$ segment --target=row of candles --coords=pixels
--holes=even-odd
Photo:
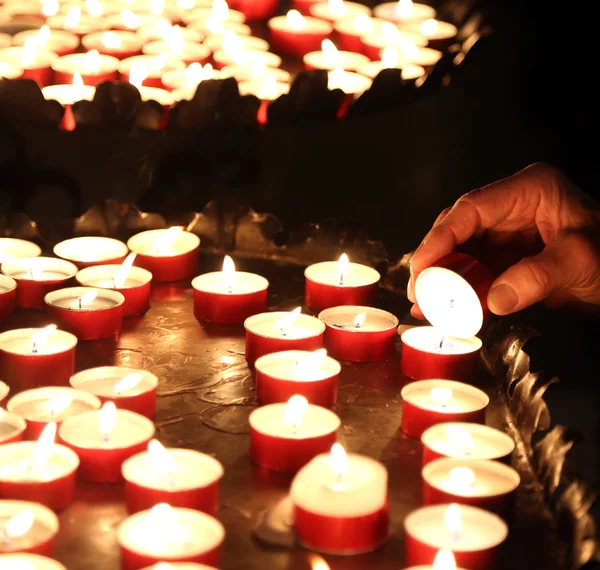
[[[195,451],[165,450],[153,439],[157,379],[150,372],[105,366],[72,375],[76,337],[53,326],[38,330],[24,329],[0,334],[0,365],[3,377],[22,389],[22,380],[37,372],[45,384],[70,382],[73,388],[50,387],[27,390],[14,396],[0,419],[4,470],[0,470],[0,494],[16,511],[6,525],[27,509],[15,499],[43,502],[41,519],[52,520],[46,508],[63,509],[72,499],[76,470],[80,479],[97,482],[125,481],[127,504],[133,514],[118,530],[125,569],[137,569],[159,560],[188,559],[216,565],[224,532],[214,515],[223,468],[213,459]],[[341,421],[329,408],[336,402],[340,364],[320,349],[329,329],[334,335],[328,346],[351,360],[386,358],[393,348],[398,321],[393,315],[368,306],[376,302],[379,273],[342,257],[339,261],[316,264],[306,269],[306,304],[320,313],[319,319],[298,313],[256,313],[266,307],[267,281],[259,275],[235,272],[228,257],[223,270],[194,278],[196,317],[223,322],[245,322],[248,360],[256,369],[259,408],[250,415],[251,459],[265,469],[298,472],[291,489],[297,537],[304,545],[319,551],[351,553],[375,548],[388,537],[387,471],[375,460],[346,452],[336,441]],[[401,427],[410,437],[420,437],[424,447],[424,507],[405,519],[408,564],[435,563],[438,570],[453,550],[459,563],[476,570],[490,568],[508,527],[494,512],[508,519],[519,478],[515,471],[495,460],[509,457],[515,445],[508,436],[483,424],[488,396],[471,386],[447,379],[411,383],[402,390],[404,403]],[[486,269],[470,258],[454,255],[423,273],[416,286],[420,305],[435,326],[410,330],[430,330],[412,359],[464,355],[463,339],[475,338],[486,312],[480,301],[491,281]],[[186,272],[186,279],[196,273],[197,245],[181,228],[138,234],[127,244],[141,262],[149,255],[150,272],[169,279],[174,268]],[[55,253],[84,268],[113,292],[116,274],[137,270],[125,244],[104,238],[77,238],[56,245]],[[0,240],[0,250],[10,270],[21,254],[40,262],[38,246],[18,240]],[[108,308],[88,306],[80,289],[65,310],[92,315]],[[148,537],[165,531],[164,520],[172,521],[178,535],[150,544]],[[21,269],[29,284],[44,283],[43,271],[30,270],[26,263]],[[43,472],[55,451],[61,468]],[[16,294],[20,283],[19,279],[3,292]],[[68,354],[60,364],[44,357]],[[32,551],[50,554],[52,539],[43,548]],[[46,293],[60,299],[66,288]],[[184,539],[199,533],[206,538],[192,541]],[[25,437],[38,443],[17,441]],[[61,444],[52,444],[57,433]]]
[[[280,68],[282,58],[271,52],[269,42],[252,35],[243,12],[230,9],[225,0],[204,1],[192,8],[161,0],[137,0],[133,3],[104,0],[81,0],[61,4],[55,0],[36,0],[23,6],[20,1],[3,7],[10,17],[24,15],[46,21],[42,27],[11,36],[0,33],[0,77],[34,79],[42,86],[45,98],[56,100],[68,108],[77,101],[93,99],[97,83],[119,79],[134,84],[139,90],[143,100],[155,100],[167,109],[177,101],[191,99],[202,80],[236,77],[242,95],[254,95],[263,101],[263,114],[267,104],[290,90],[291,75]],[[383,69],[400,69],[405,81],[420,81],[442,56],[442,50],[456,39],[457,29],[452,24],[436,20],[434,8],[408,0],[378,5],[373,13],[364,5],[342,0],[311,2],[300,0],[298,8],[268,20],[272,46],[277,53],[302,58],[307,69],[324,69],[329,71],[329,87],[342,89],[349,97],[358,96],[370,87],[373,78]]]

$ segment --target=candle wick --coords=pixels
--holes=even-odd
[[[454,531],[453,535],[453,539],[454,543],[460,543],[461,537],[461,532],[459,531]]]
[[[103,436],[103,441],[104,443],[108,443],[109,441],[109,435],[108,433],[104,433]]]
[[[168,473],[168,477],[169,487],[172,489],[174,489],[175,485],[174,484],[174,474],[172,469],[169,469]]]
[[[454,309],[454,305],[455,301],[456,300],[452,299],[450,301],[450,308],[453,309]]]
[[[82,307],[82,300],[81,296],[78,300],[78,307],[81,311]]]
[[[11,538],[6,527],[2,527],[2,539],[3,545],[8,548],[11,544]]]
[[[443,335],[440,341],[439,348],[441,351],[443,348],[444,343],[445,339],[445,338]]]
[[[32,343],[32,348],[31,350],[32,354],[37,354],[38,352],[37,344],[34,340]]]

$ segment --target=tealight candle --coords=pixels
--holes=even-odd
[[[57,330],[55,324],[44,328],[15,329],[0,334],[0,377],[16,389],[26,389],[31,387],[67,384],[74,371],[77,338],[68,332]]]
[[[128,253],[127,246],[122,242],[112,238],[89,236],[67,239],[59,243],[54,247],[53,251],[56,256],[65,259],[74,263],[81,269],[93,265],[97,265],[117,263],[122,263],[125,259]]]
[[[130,238],[127,245],[131,251],[137,254],[135,264],[152,272],[154,282],[172,282],[185,280],[197,274],[198,264],[198,252],[200,244],[200,239],[196,234],[186,231],[181,226],[175,226],[168,229],[150,230],[139,233]]]
[[[428,46],[434,49],[442,50],[447,48],[455,39],[458,32],[457,27],[451,23],[445,22],[431,18],[422,22],[409,24],[402,28],[414,33],[418,33],[424,36],[428,41]]]
[[[118,409],[123,409],[138,413],[152,419],[156,412],[156,391],[158,383],[158,378],[148,371],[125,367],[106,366],[93,368],[79,372],[70,378],[70,383],[73,388],[90,393],[99,398],[102,403],[112,401]]]
[[[210,7],[205,7],[201,6],[185,12],[182,17],[183,22],[187,24],[198,21],[213,19],[222,22],[233,22],[244,23],[246,19],[245,15],[241,12],[236,10],[230,9],[225,0],[218,0]]]
[[[369,306],[377,304],[378,294],[378,284],[380,280],[380,274],[370,267],[356,263],[351,263],[347,255],[343,254],[337,262],[322,262],[308,266],[305,272],[305,303],[307,307],[316,311],[321,311],[328,308],[344,305],[359,305]]]
[[[41,248],[34,243],[29,241],[13,238],[8,238],[0,237],[0,262],[12,261],[15,259],[25,257],[36,257],[41,255]]]
[[[426,565],[412,566],[405,570],[463,570],[465,569],[457,568],[455,559],[453,554],[450,550],[442,549],[436,554],[432,565]]]
[[[52,423],[45,428],[37,442],[21,442],[0,446],[0,497],[7,499],[25,500],[39,503],[55,511],[63,510],[72,502],[75,490],[75,476],[79,463],[77,455],[67,447],[55,444],[56,424]]]
[[[193,562],[218,566],[221,548],[225,535],[225,529],[219,521],[211,516],[195,510],[171,507],[165,503],[161,503],[148,510],[134,514],[126,519],[117,529],[117,538],[120,545],[122,566],[123,570],[136,570],[158,562]]]
[[[269,282],[263,277],[256,274],[236,271],[234,263],[230,256],[225,256],[222,271],[209,273],[197,277],[191,282],[194,290],[194,315],[200,321],[226,324],[243,323],[248,317],[266,311]]]
[[[431,71],[433,68],[442,57],[442,52],[438,50],[427,47],[423,47],[417,46],[411,43],[403,42],[394,47],[398,48],[400,62],[423,66],[427,71]]]
[[[28,553],[46,556],[52,556],[54,548],[54,541],[59,529],[59,522],[57,517],[50,509],[37,503],[27,501],[7,500],[0,500],[0,532],[3,538],[0,542],[0,555],[7,553]]]
[[[61,424],[66,418],[91,411],[100,409],[101,403],[99,399],[92,394],[66,387],[43,387],[24,391],[12,397],[8,402],[7,409],[11,412],[25,419],[27,423],[27,428],[24,435],[25,439],[32,440],[38,439],[43,431],[49,423]]]
[[[185,89],[190,90],[195,90],[202,81],[213,79],[221,79],[229,76],[224,75],[218,70],[214,70],[211,64],[202,65],[196,62],[191,64],[185,68],[166,72],[162,77],[162,82],[166,89],[173,90]]]
[[[329,450],[336,440],[341,421],[334,413],[324,408],[309,404],[304,396],[294,395],[285,403],[271,404],[257,409],[250,414],[250,456],[252,461],[262,467],[271,470],[289,472],[297,471],[316,456]]]
[[[313,351],[323,347],[325,324],[313,317],[300,313],[300,307],[291,312],[280,312],[263,313],[249,317],[244,323],[246,334],[246,359],[251,365],[261,356],[275,352],[279,352],[287,350],[306,350]]]
[[[274,49],[279,52],[300,58],[309,53],[319,49],[323,41],[331,34],[333,29],[330,23],[317,18],[302,15],[296,10],[292,10],[285,16],[280,16],[270,19],[268,24]]]
[[[122,465],[129,458],[144,450],[154,436],[155,430],[154,424],[144,416],[125,410],[117,410],[113,402],[106,402],[99,411],[92,411],[68,418],[62,424],[59,429],[59,437],[62,442],[76,452],[80,460],[79,477],[85,481],[97,483],[115,483],[122,480]]]
[[[371,9],[365,5],[354,2],[342,0],[330,0],[313,3],[309,8],[309,13],[313,16],[333,23],[339,20],[355,17],[362,14],[368,16],[371,14]]]
[[[290,73],[280,68],[267,68],[262,66],[260,62],[255,65],[250,66],[240,65],[228,65],[219,70],[220,78],[234,77],[239,83],[249,81],[255,81],[260,79],[264,79],[267,74],[274,77],[276,83],[291,84],[292,78]]]
[[[24,432],[25,432],[27,425],[24,419],[19,416],[0,409],[0,446],[6,444],[22,441]]]
[[[55,82],[59,84],[67,84],[72,83],[75,74],[79,73],[85,85],[90,85],[95,86],[104,81],[114,81],[117,77],[117,70],[119,65],[119,61],[116,57],[100,54],[97,50],[93,50],[86,53],[77,53],[64,56],[55,60],[52,66],[55,76]]]
[[[403,401],[401,428],[409,437],[420,438],[424,431],[436,424],[448,422],[470,422],[484,424],[486,410],[490,398],[482,391],[474,387],[463,383],[445,380],[425,380],[418,382],[413,382],[407,385],[402,389],[401,394]]]
[[[98,31],[107,29],[109,25],[105,18],[101,18],[96,16],[92,16],[88,14],[82,14],[80,6],[74,6],[65,14],[59,14],[48,17],[45,23],[52,29],[63,30],[71,32],[81,38],[87,34]]]
[[[158,88],[164,88],[161,78],[169,72],[177,70],[183,70],[187,67],[184,62],[178,59],[169,58],[169,53],[165,52],[157,56],[146,55],[136,56],[121,61],[119,65],[119,73],[122,81],[129,82],[129,74],[132,69],[139,69],[142,65],[146,72],[141,85]]]
[[[33,37],[38,45],[43,48],[49,49],[59,56],[67,55],[75,52],[79,46],[80,42],[79,37],[71,32],[62,30],[50,29],[46,24],[39,29],[28,30],[15,34],[12,43],[17,46],[24,45],[29,38]]]
[[[259,37],[238,35],[233,32],[227,30],[221,35],[215,35],[208,37],[204,43],[213,52],[222,49],[224,44],[231,43],[238,43],[243,50],[265,51],[269,51],[270,47],[267,41]]]
[[[215,459],[198,451],[183,449],[166,449],[155,439],[148,444],[148,450],[132,457],[123,464],[123,476],[125,480],[125,502],[130,513],[142,511],[164,502],[172,506],[197,510],[213,515],[217,512],[219,500],[219,485],[224,473],[222,465]]]
[[[273,16],[277,12],[279,5],[278,0],[234,0],[233,4],[237,10],[243,13],[247,21],[254,21],[252,22],[264,21]]]
[[[373,79],[384,69],[395,69],[399,71],[402,80],[406,82],[413,82],[424,77],[426,72],[424,68],[420,66],[403,62],[401,66],[397,51],[393,46],[389,46],[382,52],[381,61],[372,61],[358,68],[358,72]]]
[[[400,59],[399,49],[401,46],[404,52],[410,50],[415,51],[415,46],[421,47],[425,47],[428,43],[426,38],[421,35],[406,31],[401,31],[396,25],[385,21],[379,24],[374,25],[372,30],[364,34],[360,37],[361,51],[373,61],[378,61],[383,57],[383,53],[386,48],[395,48],[396,56],[396,60]],[[388,59],[392,53],[388,53],[387,55]]]
[[[380,18],[400,23],[417,22],[426,20],[430,18],[435,18],[436,14],[436,10],[430,6],[423,4],[415,3],[411,0],[400,0],[397,2],[388,2],[380,4],[374,8],[374,15]]]
[[[507,462],[515,449],[515,443],[510,436],[496,429],[483,425],[471,423],[443,423],[431,427],[422,434],[421,439],[423,446],[423,464],[426,465],[437,458],[446,457],[460,459],[475,459],[498,460]]]
[[[152,55],[157,56],[163,53],[169,53],[170,57],[181,60],[187,65],[197,62],[204,63],[208,61],[211,55],[211,50],[203,44],[188,40],[182,40],[181,44],[175,47],[163,40],[157,40],[144,44],[141,52],[146,55]]]
[[[48,312],[59,321],[64,329],[72,333],[80,340],[96,340],[118,336],[122,328],[124,296],[117,291],[92,288],[88,287],[72,287],[55,291],[47,294],[45,300]]]
[[[45,257],[35,257],[31,258],[22,258],[9,262],[2,263],[1,268],[2,272],[16,281],[17,285],[16,299],[18,307],[32,309],[40,309],[44,307],[44,296],[49,292],[60,288],[69,282],[77,272],[77,268],[74,264],[61,259]]]
[[[355,362],[367,362],[381,360],[388,358],[393,354],[397,328],[399,323],[398,319],[392,314],[382,310],[363,306],[342,306],[326,309],[319,314],[319,320],[326,324],[325,344],[331,354],[338,359]]]
[[[259,50],[242,49],[238,51],[226,51],[224,49],[216,51],[213,55],[213,58],[218,69],[234,64],[251,66],[258,64],[262,65],[267,68],[278,68],[282,62],[281,58],[277,55],[271,52]]]
[[[152,274],[144,268],[132,266],[137,254],[130,254],[122,264],[99,265],[83,269],[77,273],[76,280],[81,286],[115,290],[124,296],[123,312],[124,317],[143,314],[150,308],[150,301]]]
[[[0,60],[8,63],[12,65],[17,65],[23,69],[22,77],[36,81],[39,85],[44,86],[50,84],[52,81],[53,74],[51,66],[57,60],[58,55],[49,50],[38,47],[35,38],[29,38],[24,46],[14,46],[0,49]]]
[[[15,280],[4,275],[0,275],[0,322],[12,313],[16,305],[17,293],[17,284]]]
[[[7,563],[9,568],[13,568],[17,570],[67,570],[62,564],[57,561],[47,557],[34,554],[15,553],[17,554],[0,554],[0,560]]]
[[[356,554],[373,550],[382,544],[388,537],[389,519],[389,506],[387,490],[387,470],[382,464],[370,458],[355,454],[347,454],[341,445],[335,443],[330,453],[317,456],[296,475],[291,486],[290,495],[294,508],[294,524],[298,540],[308,549],[335,554]]]
[[[205,37],[222,36],[227,31],[233,32],[240,36],[247,36],[251,35],[251,28],[244,23],[228,20],[223,21],[210,18],[190,22],[187,26],[190,29],[200,31]]]
[[[81,41],[82,45],[86,51],[95,50],[102,54],[122,59],[139,55],[144,44],[144,40],[138,36],[135,32],[111,30],[113,31],[94,32],[83,37]]]
[[[333,25],[336,43],[342,50],[351,51],[359,53],[363,51],[362,46],[361,37],[374,32],[375,29],[379,29],[386,21],[363,14],[357,15],[336,20]]]
[[[303,58],[304,64],[307,69],[317,69],[332,70],[340,68],[346,71],[355,71],[360,67],[369,61],[365,55],[357,53],[344,51],[339,51],[333,43],[326,38],[322,43],[321,50],[307,53]]]
[[[442,458],[434,461],[425,466],[422,471],[423,485],[423,500],[425,505],[456,503],[482,508],[493,512],[507,521],[511,520],[514,509],[516,491],[520,484],[520,476],[513,468],[496,461]]]
[[[70,128],[66,119],[67,115],[67,110],[76,102],[85,100],[89,101],[93,100],[96,90],[95,86],[84,85],[80,74],[76,73],[71,84],[60,84],[50,85],[42,88],[42,94],[46,100],[54,100],[58,102],[66,108],[65,114],[62,124],[66,130],[72,130],[75,126],[75,121],[73,117]]]
[[[180,30],[174,33],[180,34],[183,40],[189,40],[197,42],[202,42],[204,38],[203,34],[197,30],[186,28],[181,28],[178,26],[173,26],[166,20],[161,20],[153,25],[139,28],[136,33],[145,42],[143,43],[156,40],[167,40],[173,33],[174,28],[178,28]]]
[[[125,31],[135,31],[143,27],[155,26],[158,22],[162,20],[161,16],[150,14],[135,13],[129,9],[125,9],[118,13],[110,14],[105,19],[108,27],[114,30]]]
[[[438,550],[447,549],[453,551],[457,565],[474,570],[488,570],[495,567],[499,554],[499,548],[508,536],[508,527],[497,515],[475,507],[451,504],[422,507],[409,514],[404,521],[405,537],[405,561],[409,566],[432,563]]]

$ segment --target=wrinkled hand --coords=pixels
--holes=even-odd
[[[499,275],[493,284],[488,296],[488,304],[491,311],[499,315],[513,313],[543,300],[550,306],[556,307],[568,305],[600,312],[600,205],[577,189],[561,172],[545,164],[535,164],[508,178],[467,194],[460,198],[453,207],[443,211],[412,257],[408,297],[415,304],[414,283],[419,273],[458,247],[482,260],[495,275]],[[411,311],[415,317],[424,318],[416,304]]]

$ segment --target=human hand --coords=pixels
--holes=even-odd
[[[543,300],[551,307],[570,305],[600,311],[600,205],[584,194],[559,171],[545,164],[535,164],[508,178],[464,195],[450,208],[442,212],[412,257],[408,297],[415,304],[414,284],[419,273],[460,246],[480,259],[497,277],[491,288],[487,299],[490,310],[499,315],[511,314]],[[416,304],[410,311],[416,318],[424,318]]]

